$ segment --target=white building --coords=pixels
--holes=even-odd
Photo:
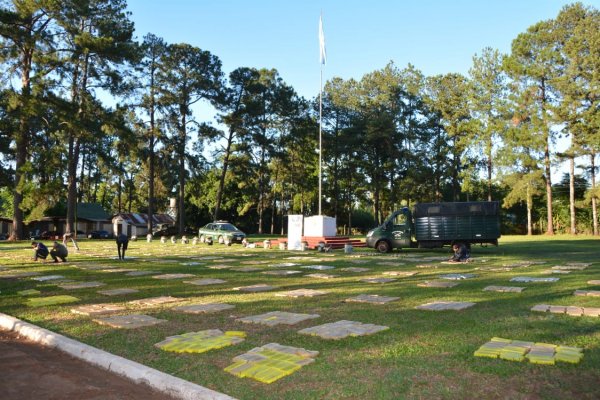
[[[124,232],[128,237],[135,236],[140,237],[145,236],[148,232],[147,228],[148,220],[148,215],[144,213],[122,213],[115,215],[112,219],[113,229],[113,233],[115,236]],[[153,214],[153,227],[158,227],[159,225],[172,226],[175,224],[175,220],[170,216],[166,214]]]

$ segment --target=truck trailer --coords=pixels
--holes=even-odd
[[[414,205],[412,212],[407,206],[393,213],[379,226],[369,231],[366,240],[367,246],[375,249],[382,253],[387,253],[396,248],[436,248],[461,243],[470,248],[471,244],[491,244],[497,246],[500,235],[500,206],[497,201],[491,202],[461,202],[421,203]]]

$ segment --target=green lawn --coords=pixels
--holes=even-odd
[[[533,305],[542,304],[600,307],[600,297],[573,296],[576,289],[600,289],[588,284],[587,280],[600,279],[600,240],[590,237],[502,237],[499,247],[473,247],[474,263],[455,265],[441,264],[437,261],[415,261],[414,257],[449,257],[449,250],[409,250],[381,256],[369,249],[357,249],[352,258],[337,250],[331,255],[311,252],[294,252],[213,245],[192,245],[131,242],[127,255],[133,258],[123,262],[109,258],[117,255],[114,241],[81,241],[79,253],[68,247],[72,254],[66,264],[32,262],[29,243],[0,243],[0,265],[7,268],[0,275],[20,271],[36,271],[46,275],[61,275],[76,281],[99,281],[107,284],[102,287],[66,291],[49,282],[38,282],[29,277],[17,279],[0,279],[0,311],[168,373],[241,399],[399,399],[406,398],[489,399],[522,398],[565,399],[600,399],[600,318],[537,313],[529,311]],[[192,315],[172,311],[172,305],[142,309],[132,307],[125,313],[140,312],[169,321],[153,327],[130,330],[120,330],[97,324],[89,317],[71,313],[72,306],[101,303],[113,303],[125,305],[127,301],[163,295],[182,297],[182,304],[217,302],[233,304],[236,308],[213,314]],[[271,342],[320,351],[315,363],[271,384],[239,378],[223,371],[235,356]],[[582,363],[546,366],[474,357],[473,352],[494,336],[522,340],[583,347],[585,355]],[[162,351],[153,346],[169,336],[207,329],[245,331],[248,335],[243,343],[200,354],[179,354]],[[297,334],[301,329],[339,320],[349,320],[388,326],[388,330],[368,336],[331,340]],[[158,280],[148,276],[128,277],[123,274],[78,268],[96,265],[115,266],[168,273],[193,273],[197,278],[219,278],[228,282],[209,286],[195,286],[179,280]],[[320,314],[319,318],[288,326],[269,327],[238,322],[234,319],[278,310],[299,313]],[[238,272],[227,269],[209,269],[214,264],[245,266],[254,259],[271,263],[294,262],[301,265],[277,269],[301,270],[302,274],[280,277],[254,272]],[[416,283],[437,278],[442,273],[474,272],[478,277],[462,281],[454,288],[421,288]],[[416,310],[415,306],[437,300],[471,301],[477,304],[467,310],[435,312]],[[27,298],[69,294],[81,300],[75,303],[33,307],[26,306]],[[360,278],[385,276],[382,272],[392,270],[418,271],[418,274],[385,284],[360,283]],[[342,302],[361,293],[401,297],[398,301],[380,305]],[[275,296],[277,292],[301,288],[327,290],[328,295],[295,299]],[[542,271],[568,262],[591,262],[587,269],[566,274],[545,275]],[[280,287],[272,292],[240,293],[233,287],[264,283]],[[557,283],[509,283],[513,276],[558,277]],[[527,260],[547,263],[505,271],[490,271],[484,269]],[[527,287],[522,293],[482,292],[487,285]],[[97,290],[135,288],[138,293],[111,297],[100,295]],[[317,272],[299,267],[311,264],[330,265],[337,269]],[[338,274],[339,278],[324,280],[304,276],[315,272]],[[355,273],[339,270],[350,266],[370,268],[369,272]],[[39,289],[42,294],[26,297],[16,293],[28,289]],[[222,257],[231,261],[189,259],[204,256]],[[294,256],[318,257],[323,260],[289,260]],[[276,269],[264,264],[256,267],[266,270]],[[379,265],[383,262],[396,262],[397,266]],[[432,265],[437,268],[416,268],[422,264]],[[204,265],[182,265],[187,262],[198,262]]]

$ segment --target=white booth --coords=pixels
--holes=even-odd
[[[287,246],[289,250],[302,250],[302,241],[303,223],[304,215],[288,215],[288,239]]]
[[[318,216],[312,216],[304,218],[304,237],[335,237],[337,232],[336,231],[336,218],[320,215]]]

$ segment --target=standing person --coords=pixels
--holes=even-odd
[[[118,255],[120,260],[124,260],[125,258],[125,253],[127,249],[129,240],[128,236],[122,233],[117,236],[116,241],[118,249]]]
[[[66,248],[67,242],[67,240],[71,240],[76,250],[79,251],[79,248],[77,243],[75,239],[76,236],[77,235],[71,232],[68,232],[63,235],[63,244]]]
[[[48,249],[43,243],[32,241],[31,245],[34,250],[33,258],[32,256],[33,261],[37,261],[38,258],[44,259],[44,261],[47,257],[49,253]]]
[[[60,262],[66,262],[66,258],[68,255],[68,250],[66,246],[55,241],[53,244],[53,247],[50,253],[55,263],[59,263],[59,259],[61,260]]]
[[[450,259],[449,261],[454,262],[467,262],[470,256],[467,247],[462,243],[455,243],[452,247],[454,254]]]

